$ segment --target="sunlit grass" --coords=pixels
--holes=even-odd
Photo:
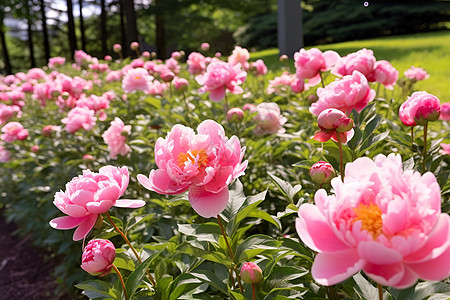
[[[400,76],[403,76],[403,72],[412,66],[421,67],[425,69],[431,77],[429,79],[419,82],[414,86],[418,90],[424,90],[437,96],[442,102],[446,102],[450,101],[450,31],[443,31],[431,33],[419,34],[400,36],[393,36],[374,39],[347,42],[317,46],[321,51],[330,50],[335,50],[342,56],[363,48],[368,48],[372,49],[377,60],[388,60],[400,72]],[[252,60],[260,58],[264,60],[269,68],[275,68],[282,65],[278,62],[278,49],[268,49],[261,51],[255,52],[251,54]],[[293,65],[292,60],[289,64]]]

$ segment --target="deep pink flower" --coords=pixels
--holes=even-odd
[[[446,103],[442,103],[440,109],[440,115],[439,119],[442,120],[446,121],[450,121],[450,102],[444,102]]]
[[[262,59],[258,59],[257,61],[253,62],[252,62],[250,66],[253,71],[254,69],[254,71],[257,76],[261,76],[266,74],[268,70],[267,67]]]
[[[219,102],[225,97],[227,91],[234,94],[239,94],[243,92],[243,90],[239,85],[245,81],[247,73],[241,69],[239,64],[234,66],[222,61],[217,60],[210,63],[205,74],[196,76],[196,81],[202,86],[199,90],[199,92],[210,92],[209,97],[212,101]]]
[[[230,56],[229,55],[228,61],[231,66],[236,66],[234,65],[240,64],[241,66],[244,70],[248,70],[250,65],[247,60],[251,57],[247,49],[238,46],[237,45]]]
[[[370,81],[375,82],[377,82],[383,84],[386,88],[392,90],[394,85],[395,85],[399,75],[399,73],[388,61],[384,60],[380,60],[375,63],[374,70],[370,76],[372,77],[367,79]]]
[[[111,122],[111,126],[104,132],[102,136],[109,149],[111,158],[116,159],[118,154],[125,156],[131,149],[126,143],[127,137],[131,131],[131,125],[125,125],[120,118],[116,117],[114,121]]]
[[[412,80],[417,81],[424,80],[429,78],[429,74],[423,69],[419,67],[416,67],[412,66],[412,67],[404,72],[404,75],[408,78]]]
[[[308,79],[308,86],[314,86],[321,82],[320,72],[329,71],[336,63],[340,57],[338,53],[334,51],[330,50],[326,51],[323,54],[318,48],[313,48],[308,50],[302,49],[294,54],[295,65],[297,78],[300,80],[304,80]]]
[[[263,278],[263,273],[260,267],[256,264],[252,262],[245,262],[242,266],[240,272],[241,279],[246,283],[249,284],[256,284],[260,282]]]
[[[399,112],[399,116],[404,125],[409,126],[424,125],[425,122],[438,120],[439,116],[440,110],[440,100],[435,96],[424,91],[414,92],[400,107]]]
[[[335,65],[331,71],[331,73],[340,76],[352,75],[354,71],[358,71],[369,79],[375,67],[376,59],[374,55],[372,50],[364,48],[356,52],[351,53],[337,61],[336,65]]]
[[[9,142],[13,142],[16,140],[23,140],[27,138],[28,136],[28,130],[24,129],[24,127],[18,122],[10,122],[8,123],[2,127],[1,131],[3,134],[1,135],[1,139],[6,142],[11,143]]]
[[[74,133],[80,129],[89,130],[94,127],[96,122],[95,111],[89,109],[85,107],[76,107],[70,110],[66,118],[62,119],[61,122],[66,125],[65,130],[70,133]]]
[[[189,73],[194,75],[203,74],[206,68],[206,58],[201,54],[197,52],[192,52],[191,55],[190,53],[186,62],[188,65],[188,69]]]
[[[227,205],[229,196],[228,187],[232,180],[244,174],[248,161],[242,161],[246,147],[241,148],[239,140],[235,135],[228,139],[221,125],[211,120],[205,120],[197,128],[198,135],[190,128],[178,124],[174,126],[164,139],[159,137],[155,146],[155,161],[159,169],[151,171],[149,177],[139,174],[137,178],[140,184],[152,191],[166,195],[179,194],[189,190],[188,197],[193,209],[201,216],[206,218],[214,217],[223,211]]]
[[[311,178],[316,184],[321,185],[327,183],[329,183],[331,180],[335,175],[335,171],[331,164],[327,162],[323,161],[320,161],[314,164],[313,164],[309,171],[309,174]]]
[[[126,72],[123,78],[122,83],[122,88],[126,94],[134,91],[139,90],[146,92],[150,89],[151,82],[153,78],[146,69],[142,68],[137,68],[135,69],[131,69]]]
[[[84,239],[93,227],[97,219],[98,215],[106,212],[113,206],[127,208],[136,208],[144,206],[145,202],[141,200],[118,200],[125,191],[129,182],[129,173],[126,167],[119,168],[111,166],[103,166],[97,174],[88,170],[84,170],[82,175],[74,178],[66,184],[66,191],[57,192],[54,197],[54,205],[67,216],[55,218],[49,222],[52,228],[65,230],[74,228],[78,226],[73,235],[73,241]]]
[[[295,79],[291,82],[290,87],[291,85],[291,90],[295,93],[300,93],[309,88],[309,86],[305,84],[303,80]]]
[[[253,131],[256,136],[260,136],[268,134],[284,133],[286,131],[282,126],[287,122],[287,118],[281,114],[279,106],[276,103],[273,102],[269,103],[263,103],[259,104],[249,111],[252,113],[257,112],[253,119],[257,124]]]
[[[112,266],[116,256],[116,250],[114,244],[108,240],[100,239],[95,239],[90,241],[89,241],[83,251],[81,268],[87,272],[91,275],[96,276],[105,276],[111,272]]]
[[[321,142],[327,142],[330,138],[337,142],[338,142],[338,134],[341,143],[345,143],[352,138],[354,134],[353,127],[354,123],[352,119],[348,118],[342,111],[335,109],[326,109],[320,113],[318,117],[318,125],[320,130],[315,133],[314,139]]]
[[[110,102],[106,97],[102,96],[91,95],[87,97],[82,97],[78,100],[76,102],[76,107],[84,107],[88,108],[98,114],[98,118],[101,122],[102,121],[106,120],[107,116],[105,112],[103,111],[108,108],[109,108],[109,104]]]
[[[352,75],[347,75],[342,78],[331,83],[324,88],[318,88],[317,93],[319,100],[311,105],[310,112],[317,116],[324,110],[328,108],[335,108],[340,110],[349,115],[352,110],[354,109],[359,112],[370,102],[375,98],[376,92],[372,89],[370,89],[368,82],[365,76],[358,71],[354,71]]]
[[[428,172],[423,175],[411,170],[403,172],[401,156],[393,154],[387,156],[379,155],[373,160],[365,156],[346,165],[344,183],[339,177],[332,179],[333,195],[328,196],[326,191],[322,189],[317,191],[314,198],[315,204],[304,204],[300,206],[296,223],[296,229],[302,241],[310,248],[317,252],[311,271],[313,278],[319,283],[327,286],[337,284],[361,270],[369,277],[380,284],[402,289],[411,286],[419,279],[438,281],[447,277],[450,272],[449,264],[450,258],[450,215],[441,212],[441,199],[440,188],[434,175]]]

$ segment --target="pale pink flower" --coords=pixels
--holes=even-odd
[[[137,68],[135,69],[131,69],[126,72],[123,78],[122,83],[122,87],[125,93],[129,93],[138,90],[144,91],[144,92],[149,90],[153,76],[149,75],[147,70],[143,68]]]
[[[176,90],[178,91],[182,91],[186,90],[189,84],[188,80],[184,78],[176,77],[175,77],[172,82],[175,87]]]
[[[288,90],[291,89],[291,83],[293,83],[295,79],[295,75],[284,72],[282,75],[278,76],[271,80],[269,80],[269,82],[268,86],[266,90],[268,94],[279,93],[287,93]]]
[[[32,79],[36,80],[43,79],[46,77],[46,74],[44,70],[40,68],[31,68],[27,73],[27,77],[28,79]]]
[[[234,94],[239,94],[243,92],[243,90],[239,85],[245,81],[247,73],[241,69],[240,65],[231,66],[230,64],[217,60],[215,60],[208,65],[207,70],[205,74],[196,76],[196,81],[202,86],[199,90],[200,93],[210,92],[209,97],[212,101],[219,102],[225,97],[227,91]]]
[[[126,143],[127,137],[131,131],[131,125],[125,125],[120,118],[116,117],[111,123],[111,125],[102,135],[103,138],[108,147],[112,159],[117,159],[118,154],[125,156],[131,149]]]
[[[309,174],[311,178],[316,184],[321,185],[325,184],[330,182],[331,180],[335,175],[335,171],[331,164],[327,162],[323,161],[316,162],[318,163],[313,164],[309,171]]]
[[[358,71],[354,71],[352,75],[348,75],[331,83],[324,88],[318,88],[317,93],[319,100],[311,105],[309,111],[315,115],[319,115],[324,110],[328,108],[336,108],[349,115],[353,109],[359,112],[370,102],[375,98],[376,92],[372,89],[371,89],[365,76]]]
[[[324,72],[330,70],[336,63],[340,57],[338,53],[334,51],[330,50],[323,52],[316,48],[312,48],[308,50],[302,49],[294,54],[295,65],[297,78],[300,80],[304,80],[308,79],[308,86],[314,86],[321,82],[320,72]]]
[[[69,111],[67,117],[61,120],[62,124],[66,124],[65,130],[70,133],[74,133],[80,129],[89,130],[95,126],[96,122],[95,111],[91,110],[86,107],[76,107]]]
[[[136,208],[144,206],[145,202],[141,200],[118,200],[122,195],[128,186],[129,180],[129,173],[126,167],[119,168],[111,166],[103,166],[97,174],[88,170],[83,170],[83,174],[76,177],[66,184],[66,191],[57,192],[54,197],[54,205],[68,216],[59,217],[50,221],[50,226],[56,229],[71,229],[78,226],[73,235],[73,241],[84,239],[93,227],[99,215],[106,212],[113,206],[127,208]]]
[[[16,140],[23,140],[27,138],[28,136],[28,130],[24,129],[24,127],[18,122],[9,122],[2,127],[1,131],[3,134],[1,135],[1,139],[6,142],[11,143],[9,142],[13,142]]]
[[[417,81],[424,80],[429,78],[429,74],[423,69],[419,67],[416,67],[412,66],[412,67],[404,72],[404,75],[408,78],[412,80]]]
[[[253,119],[257,124],[253,131],[256,136],[260,136],[268,134],[284,133],[286,131],[282,126],[287,122],[287,118],[282,115],[281,114],[279,106],[276,103],[273,102],[269,103],[263,103],[259,104],[249,111],[252,113],[257,112]]]
[[[444,155],[450,155],[450,144],[440,143],[440,145],[442,148],[439,152]]]
[[[372,78],[368,78],[369,81],[373,82],[377,82],[382,84],[388,89],[393,90],[393,86],[395,85],[399,75],[399,73],[388,61],[384,60],[380,60],[375,63],[374,70],[370,76]]]
[[[155,80],[152,81],[149,87],[149,90],[145,93],[152,95],[161,95],[161,97],[168,88],[168,84],[166,83],[162,83],[155,79]]]
[[[186,62],[188,65],[188,69],[189,73],[195,75],[202,74],[205,72],[206,68],[206,58],[201,54],[197,52],[193,52],[191,53],[190,53]]]
[[[0,104],[0,125],[4,124],[5,123],[11,118],[14,116],[20,117],[22,113],[20,106],[14,105],[8,105],[1,103]]]
[[[257,61],[251,63],[251,69],[254,70],[254,71],[257,76],[261,76],[266,74],[268,70],[267,67],[262,59],[258,59]]]
[[[54,94],[55,95],[59,94],[55,86],[54,82],[45,82],[34,85],[33,98],[40,101],[41,106],[46,106],[46,102],[54,98]]]
[[[85,107],[90,109],[91,110],[95,111],[95,113],[99,115],[99,120],[102,121],[106,120],[107,114],[103,111],[109,108],[109,104],[110,102],[107,98],[102,96],[91,95],[87,97],[82,97],[78,100],[76,102],[76,107]]]
[[[119,71],[111,71],[106,75],[105,80],[108,82],[112,82],[121,81],[122,79],[122,73],[119,69]]]
[[[442,120],[446,121],[450,121],[450,102],[446,102],[441,104],[440,112],[440,116],[439,119]]]
[[[49,59],[48,67],[51,68],[56,68],[56,67],[64,65],[66,60],[64,57],[53,57]]]
[[[145,63],[146,62],[142,59],[139,58],[135,59],[129,64],[134,68],[143,68]]]
[[[83,51],[84,50],[76,50],[74,54],[74,59],[77,65],[80,66],[89,63],[93,60],[92,56],[91,56]]]
[[[11,158],[10,153],[1,143],[0,146],[0,162],[4,163],[8,162]]]
[[[244,174],[248,161],[242,161],[246,147],[241,148],[239,140],[235,135],[228,139],[221,125],[211,120],[205,120],[197,128],[198,135],[190,128],[178,124],[174,126],[164,139],[159,137],[155,146],[155,161],[159,169],[151,171],[149,177],[139,174],[137,178],[140,184],[152,191],[166,195],[179,194],[189,190],[188,197],[193,209],[201,216],[207,218],[216,216],[224,210],[228,202],[229,196],[228,185],[236,178]]]
[[[435,96],[424,91],[414,92],[400,107],[399,111],[399,115],[400,119],[404,125],[409,126],[423,125],[429,121],[435,121],[439,118],[440,110],[440,100]]]
[[[171,53],[171,58],[173,58],[177,60],[179,60],[182,56],[180,52],[179,51],[175,51]]]
[[[422,175],[412,170],[403,171],[401,156],[393,154],[387,156],[379,155],[373,160],[367,157],[362,157],[346,165],[344,183],[340,177],[332,179],[331,183],[334,194],[329,196],[324,189],[317,190],[314,198],[315,204],[304,204],[299,207],[296,229],[303,243],[318,253],[315,257],[311,272],[313,278],[320,284],[328,286],[339,283],[361,270],[370,278],[381,285],[402,289],[411,286],[420,278],[425,280],[438,281],[447,277],[450,272],[449,264],[450,258],[450,215],[441,212],[441,197],[440,188],[434,175],[430,171]]]
[[[165,61],[165,66],[176,75],[180,73],[181,67],[176,59],[172,58],[170,58]]]
[[[97,63],[89,64],[89,69],[96,72],[100,73],[104,73],[108,71],[109,69],[109,65],[105,63],[101,63],[95,62]],[[92,75],[97,76],[97,74],[94,74]]]
[[[250,57],[250,55],[247,49],[236,46],[233,51],[231,55],[229,56],[228,61],[230,65],[234,66],[238,64],[240,64],[244,70],[248,70],[250,66],[248,60]]]
[[[96,239],[89,241],[83,251],[81,268],[87,272],[91,275],[96,276],[104,276],[110,273],[116,256],[116,250],[114,244],[108,240],[100,239]]]
[[[375,67],[376,59],[374,55],[372,50],[364,48],[356,52],[348,54],[348,55],[339,59],[331,71],[331,73],[340,76],[352,75],[354,71],[358,71],[368,78],[370,77]]]
[[[7,76],[3,78],[3,82],[8,86],[10,86],[14,84],[20,84],[20,79],[13,75],[7,75]],[[42,76],[45,76],[45,71],[42,70],[43,73],[44,71],[44,75]],[[29,71],[33,70],[35,69],[32,69]]]

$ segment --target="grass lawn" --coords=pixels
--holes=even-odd
[[[363,48],[368,48],[372,49],[377,60],[388,60],[400,73],[400,77],[404,76],[403,72],[412,66],[421,67],[425,69],[431,77],[429,79],[419,82],[415,86],[416,90],[424,90],[438,97],[443,102],[450,102],[450,31],[442,31],[430,33],[384,37],[375,39],[355,41],[315,46],[323,51],[330,50],[335,50],[342,56]],[[264,60],[269,68],[275,68],[282,66],[278,61],[278,49],[270,49],[251,53],[251,59],[254,60],[260,58]],[[293,60],[291,64],[293,67]]]

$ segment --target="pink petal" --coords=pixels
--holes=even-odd
[[[314,137],[313,137],[316,141],[323,142],[327,142],[332,136],[334,132],[332,131],[326,131],[318,130],[320,131],[316,131]]]
[[[188,184],[179,185],[169,177],[165,170],[161,169],[151,170],[149,177],[147,177],[141,174],[137,175],[137,179],[141,185],[150,190],[162,194],[168,195],[181,193],[187,190],[189,186]]]
[[[224,99],[225,95],[225,87],[221,87],[214,90],[210,91],[210,95],[209,96],[210,100],[215,101],[213,102],[218,102]]]
[[[304,204],[300,206],[298,213],[299,218],[296,219],[296,228],[299,235],[303,242],[310,248],[318,252],[334,252],[348,249],[349,247],[339,240],[329,226],[323,214],[320,212],[318,207],[312,204]]]
[[[223,189],[224,187],[228,185],[227,182],[231,175],[232,178],[233,168],[230,166],[227,167],[221,167],[220,169],[216,170],[215,175],[208,183],[203,186],[204,189],[209,192],[216,193]]]
[[[117,200],[120,196],[120,189],[118,185],[110,185],[98,191],[95,195],[95,201],[109,200],[113,202]]]
[[[405,270],[403,278],[394,286],[397,289],[405,289],[415,284],[418,279],[418,276],[413,272],[406,266],[405,265]]]
[[[69,216],[62,216],[64,217],[59,217],[51,220],[49,223],[52,228],[57,229],[65,230],[66,229],[70,229],[74,228],[87,219],[87,217],[82,218],[78,218]]]
[[[360,259],[354,249],[349,249],[330,253],[328,252],[318,253],[313,264],[311,272],[314,279],[320,284],[328,286],[336,284],[343,281],[358,272],[364,266],[364,260]]]
[[[326,69],[322,71],[326,71],[330,70],[337,62],[340,58],[339,54],[337,52],[330,50],[323,52],[323,57],[325,61],[326,67]]]
[[[404,278],[405,274],[405,268],[402,262],[386,265],[380,265],[374,264],[367,262],[364,266],[363,270],[368,276],[378,283],[382,285],[390,286],[394,286],[398,283]]]
[[[70,216],[80,218],[86,216],[87,212],[86,208],[82,206],[76,205],[66,205],[64,213],[65,213]]]
[[[76,190],[71,196],[71,202],[79,206],[83,206],[87,203],[91,201],[93,201],[94,195],[92,192],[83,190]]]
[[[92,229],[97,219],[98,215],[96,214],[92,214],[87,217],[85,221],[81,223],[75,231],[73,236],[73,240],[76,241],[80,240],[86,237],[88,234]]]
[[[310,86],[314,86],[320,83],[321,81],[320,73],[317,73],[316,75],[308,80],[308,85]]]
[[[408,269],[409,268],[422,279],[426,280],[439,281],[449,276],[450,274],[450,247],[448,247],[445,252],[438,257],[434,259],[424,262],[415,264],[411,263],[412,264],[407,264]]]
[[[194,210],[201,216],[205,218],[214,217],[221,213],[227,205],[229,198],[229,192],[227,186],[219,192],[215,193],[208,192],[201,188],[193,186],[189,189],[188,198]]]
[[[400,262],[403,258],[401,254],[397,251],[386,247],[384,245],[374,241],[366,241],[364,242],[360,242],[357,247],[358,255],[362,258],[371,263],[379,265],[388,265]]]
[[[138,208],[143,206],[146,204],[145,201],[141,200],[117,200],[114,206],[116,207],[127,208]]]
[[[445,214],[440,214],[439,218],[437,223],[433,229],[428,235],[428,239],[424,246],[417,251],[405,257],[404,260],[407,263],[419,263],[428,261],[436,258],[439,256],[450,247],[450,219],[449,215]]]
[[[95,202],[91,202],[86,205],[86,206],[88,210],[91,214],[99,214],[107,212],[113,205],[114,203],[114,201],[110,200],[102,200],[104,201]]]

